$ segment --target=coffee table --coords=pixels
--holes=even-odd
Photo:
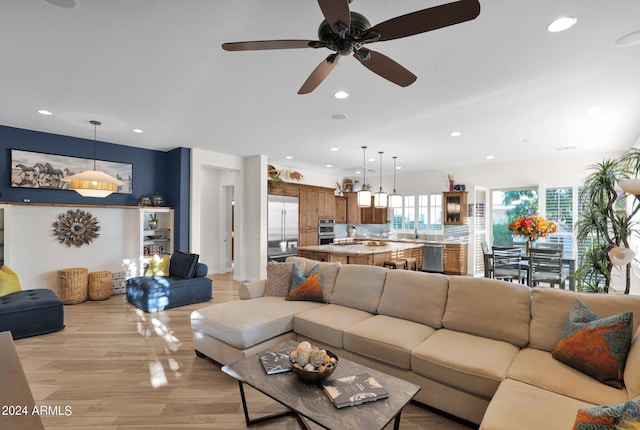
[[[222,367],[223,371],[238,381],[247,426],[285,415],[294,415],[303,428],[310,429],[304,418],[326,429],[382,429],[394,419],[394,430],[399,429],[402,408],[417,394],[422,387],[339,357],[339,365],[328,380],[369,372],[390,393],[388,398],[355,406],[337,409],[324,392],[320,384],[307,383],[300,380],[291,372],[267,375],[258,357],[265,351]],[[288,408],[288,411],[252,419],[250,418],[244,392],[244,383],[250,386]],[[298,343],[294,341],[289,341],[274,347],[271,351],[294,349]]]

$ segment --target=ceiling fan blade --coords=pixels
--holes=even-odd
[[[337,65],[339,57],[339,55],[335,54],[331,54],[321,63],[314,70],[301,87],[298,92],[298,94],[306,94],[311,93],[314,89],[318,87]]]
[[[354,56],[360,63],[373,72],[386,79],[402,87],[410,86],[417,78],[414,74],[393,60],[386,56],[377,52],[362,48],[354,53]]]
[[[397,17],[383,22],[370,29],[369,32],[376,32],[380,33],[379,41],[391,40],[414,35],[457,24],[474,19],[480,14],[480,4],[478,0],[461,0],[455,2],[441,5]]]
[[[223,43],[222,48],[227,51],[238,51],[261,50],[284,49],[314,48],[325,47],[326,43],[318,41],[304,40],[267,40],[263,41],[253,41],[239,42]]]
[[[327,22],[330,25],[334,32],[340,35],[340,37],[344,37],[350,26],[351,17],[348,0],[318,0],[320,8]]]

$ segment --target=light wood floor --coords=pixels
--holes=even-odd
[[[209,361],[194,355],[189,317],[192,311],[206,305],[202,303],[150,314],[141,311],[125,302],[122,294],[106,300],[65,306],[65,329],[59,332],[15,341],[37,405],[69,407],[69,416],[44,416],[43,421],[47,430],[70,429],[116,430],[185,429],[243,429],[245,425],[237,383]],[[402,412],[401,430],[425,429],[459,430],[468,427],[410,403]],[[220,302],[237,299],[237,282],[233,282],[230,275],[214,276],[214,302]],[[281,406],[254,391],[247,391],[251,412],[272,412]],[[255,426],[260,429],[299,429],[296,419],[287,417],[276,421]]]

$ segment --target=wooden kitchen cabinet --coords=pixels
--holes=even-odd
[[[335,191],[332,189],[324,189],[320,188],[318,191],[318,218],[323,218],[336,219]]]
[[[467,215],[467,191],[463,192],[443,192],[443,225],[463,225],[466,223]]]
[[[444,273],[450,275],[467,275],[467,260],[468,244],[450,244],[446,243],[444,250]]]
[[[360,207],[358,206],[357,195],[355,191],[346,193],[347,202],[347,206],[346,211],[347,219],[346,224],[361,224]]]
[[[336,217],[335,215],[336,224],[347,224],[347,197],[343,196],[335,196],[335,203]]]

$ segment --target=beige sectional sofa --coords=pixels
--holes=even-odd
[[[344,357],[418,384],[422,387],[415,400],[479,425],[481,430],[516,429],[571,429],[579,408],[622,403],[630,399],[640,399],[640,344],[638,330],[640,319],[640,296],[592,295],[539,287],[531,289],[523,285],[482,278],[449,276],[368,266],[320,263],[324,298],[327,303],[286,301],[281,297],[263,297],[265,280],[244,284],[239,291],[242,300],[211,305],[193,312],[191,318],[196,352],[223,365],[271,347],[286,339],[309,340],[315,345],[323,346]],[[624,374],[625,388],[621,390],[610,387],[554,359],[550,353],[562,337],[565,321],[577,297],[601,317],[632,310],[634,314],[634,338]],[[319,262],[296,257],[288,259],[306,265],[305,272]]]

